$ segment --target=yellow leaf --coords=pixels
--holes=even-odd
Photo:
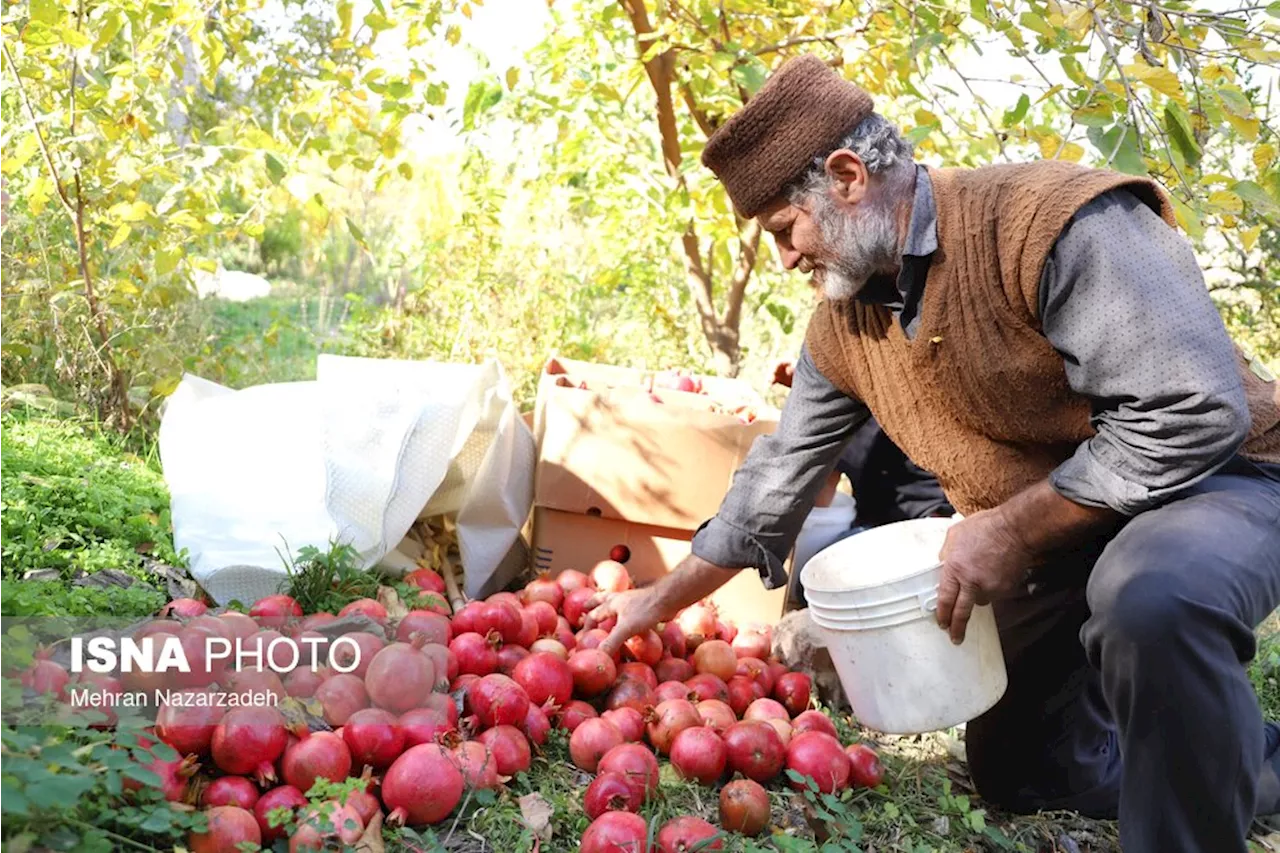
[[[1266,171],[1275,160],[1276,156],[1276,149],[1274,145],[1270,143],[1265,143],[1256,147],[1252,155],[1253,161],[1259,172]]]
[[[469,4],[464,3],[461,9],[462,13],[469,21],[472,17],[472,10]]]
[[[132,230],[130,225],[126,223],[121,223],[115,232],[108,244],[108,249],[113,249],[119,246],[130,236]]]
[[[1061,153],[1058,159],[1074,162],[1079,162],[1083,157],[1085,152],[1083,147],[1074,143],[1067,143],[1063,148]]]
[[[917,109],[914,114],[915,122],[917,126],[926,126],[934,124],[941,124],[939,119],[933,112],[923,109]]]
[[[1240,237],[1245,251],[1251,251],[1259,238],[1261,230],[1261,226],[1255,226],[1241,232]]]
[[[507,69],[505,77],[508,89],[514,89],[519,79],[520,73],[520,67],[513,66]]]
[[[1210,194],[1208,199],[1209,203],[1220,210],[1225,213],[1238,214],[1242,212],[1244,207],[1243,200],[1236,194],[1228,190],[1219,190]]]
[[[1092,11],[1087,7],[1076,8],[1066,19],[1065,26],[1078,40],[1088,33],[1093,24]]]
[[[1247,141],[1252,141],[1258,138],[1260,127],[1260,121],[1256,118],[1243,118],[1228,112],[1224,114],[1226,119]]]
[[[1045,159],[1053,159],[1056,155],[1062,143],[1061,139],[1055,134],[1045,134],[1038,139],[1041,157]]]
[[[108,211],[108,215],[119,222],[137,222],[146,218],[152,211],[151,205],[144,201],[136,201],[134,202],[123,202],[112,206]]]
[[[1182,88],[1176,74],[1167,68],[1147,65],[1143,63],[1136,63],[1124,66],[1123,70],[1126,75],[1143,83],[1164,94],[1177,98],[1182,97]]]

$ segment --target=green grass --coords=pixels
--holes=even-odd
[[[344,303],[330,306],[330,316],[322,317],[320,299],[281,292],[265,297],[242,302],[211,299],[206,302],[210,335],[207,351],[195,371],[206,378],[237,388],[266,383],[315,379],[316,356],[323,350],[323,339],[333,333]]]
[[[1259,634],[1257,653],[1250,667],[1250,677],[1258,696],[1264,719],[1272,721],[1280,721],[1280,634],[1274,614],[1263,626]]]

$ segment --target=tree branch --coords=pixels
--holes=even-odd
[[[723,324],[736,330],[740,324],[742,306],[745,298],[745,291],[756,262],[762,231],[759,221],[755,219],[747,220],[739,235],[740,243],[737,262],[731,278]]]
[[[1009,158],[1004,143],[1004,133],[995,124],[984,102],[974,90],[968,78],[963,74],[959,70],[950,59],[945,50],[939,49],[938,53],[946,64],[959,78],[973,99],[981,114],[988,124],[997,143],[1002,157],[1007,161]]]
[[[691,89],[686,82],[680,82],[680,88],[684,102],[704,135],[709,138],[717,129],[711,123],[707,115],[697,104]]]
[[[15,79],[20,97],[32,122],[33,130],[59,200],[73,225],[75,224],[75,210],[70,201],[53,160],[50,150],[40,129],[39,122],[18,71],[7,41],[2,41],[0,45],[3,50],[3,54]]]

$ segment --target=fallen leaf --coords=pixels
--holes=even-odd
[[[356,853],[384,853],[385,849],[382,834],[383,814],[379,811],[373,815],[360,838],[355,845]]]
[[[518,799],[524,825],[531,831],[536,838],[548,841],[552,839],[552,830],[550,822],[553,812],[552,806],[538,793],[531,793]]]
[[[397,622],[407,614],[409,610],[400,599],[393,587],[379,585],[376,598],[386,609],[389,622]]]

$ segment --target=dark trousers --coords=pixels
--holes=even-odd
[[[1280,811],[1280,783],[1271,767],[1271,745],[1245,668],[1255,653],[1254,628],[1280,604],[1280,466],[1254,466],[1241,461],[1167,504],[1134,517],[1108,541],[1093,542],[1036,572],[1030,592],[995,605],[1009,677],[1008,691],[995,708],[967,725],[966,740],[971,775],[983,799],[1013,811],[1068,808],[1096,817],[1118,817],[1125,853],[1245,853],[1247,832],[1254,815]]]

